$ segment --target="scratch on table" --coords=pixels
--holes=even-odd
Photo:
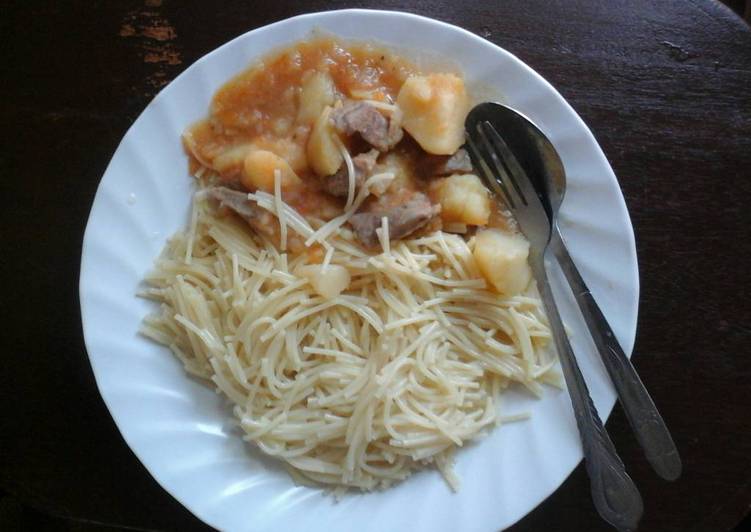
[[[690,52],[681,46],[675,44],[669,41],[662,41],[660,44],[668,49],[670,56],[675,60],[679,62],[683,62],[693,58],[698,57],[698,55]]]
[[[179,52],[166,50],[147,52],[144,56],[144,63],[166,63],[170,65],[176,65],[182,63]]]
[[[166,41],[173,40],[176,36],[174,28],[170,26],[154,26],[150,27],[146,27],[142,29],[142,35],[146,37],[151,38],[158,41]]]
[[[124,37],[128,37],[132,36],[136,34],[136,30],[135,29],[132,25],[128,24],[123,24],[119,32],[119,36]]]
[[[155,66],[155,70],[148,74],[145,80],[148,88],[144,95],[150,95],[167,83],[176,73],[172,67],[182,64],[181,47],[176,43],[177,31],[170,21],[162,13],[162,0],[144,0],[144,8],[129,11],[122,21],[118,34],[122,38],[128,39],[138,51],[144,63]]]

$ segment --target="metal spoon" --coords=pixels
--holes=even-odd
[[[468,116],[465,123],[465,133],[468,151],[478,172],[490,188],[506,205],[529,243],[529,262],[550,326],[551,333],[557,349],[562,371],[568,390],[582,445],[585,466],[590,479],[590,486],[593,502],[599,514],[621,532],[630,532],[636,529],[643,512],[643,503],[638,490],[626,471],[592,401],[560,317],[550,285],[546,266],[550,252],[549,243],[554,223],[548,216],[533,184],[516,159],[485,114],[476,107]]]
[[[566,186],[566,174],[561,160],[555,148],[550,141],[534,123],[522,114],[504,105],[496,103],[486,103],[479,106],[483,115],[492,117],[492,122],[532,181],[550,218],[554,223],[549,247],[560,265],[568,282],[603,362],[613,383],[629,422],[648,460],[658,475],[667,480],[675,480],[680,476],[682,468],[681,460],[669,431],[632,364],[623,351],[607,321],[571,258],[557,224],[557,213],[564,197]]]

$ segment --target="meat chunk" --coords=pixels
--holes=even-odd
[[[463,149],[459,149],[452,155],[439,167],[440,175],[446,175],[458,173],[471,173],[473,169],[472,163],[468,153]]]
[[[244,219],[248,221],[257,220],[265,211],[257,206],[254,202],[249,201],[247,192],[242,192],[225,187],[213,187],[205,189],[208,196],[219,201],[221,206],[228,208],[236,213]]]
[[[399,142],[403,135],[403,131],[393,119],[395,128],[374,106],[364,102],[347,102],[341,107],[333,111],[331,117],[335,128],[344,135],[351,136],[358,132],[364,140],[374,147],[383,152],[387,151]]]
[[[427,154],[420,160],[420,175],[426,178],[442,176],[446,176],[454,174],[465,174],[474,172],[471,160],[468,153],[464,149],[460,149],[450,156],[444,156]]]
[[[211,187],[206,189],[207,195],[219,202],[221,208],[227,209],[235,213],[246,221],[255,232],[268,238],[276,245],[280,246],[281,239],[279,221],[272,213],[260,207],[253,201],[248,199],[246,192],[242,192],[223,187]],[[297,253],[302,252],[305,248],[302,237],[290,231],[287,238],[287,249]]]
[[[368,152],[356,155],[352,160],[355,171],[355,190],[357,191],[372,173],[379,155],[378,150],[373,149]],[[342,165],[336,173],[326,179],[325,183],[327,192],[335,196],[344,197],[348,196],[349,183],[348,170],[346,165]]]
[[[356,214],[350,218],[349,222],[359,240],[367,247],[372,248],[377,246],[379,241],[375,230],[382,226],[382,217],[388,217],[389,235],[390,240],[400,239],[412,233],[426,224],[440,211],[440,206],[431,204],[427,196],[419,192],[413,194],[408,200],[401,204],[384,211],[364,212]]]
[[[246,221],[258,232],[266,235],[272,237],[276,234],[273,215],[260,207],[255,202],[248,200],[247,193],[234,190],[224,187],[213,187],[206,189],[208,196],[219,201],[220,206],[228,209],[234,212]]]

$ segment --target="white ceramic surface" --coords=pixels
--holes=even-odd
[[[456,470],[461,480],[460,492],[452,493],[435,470],[423,471],[385,492],[347,495],[338,503],[318,489],[296,486],[279,465],[243,443],[232,424],[230,409],[214,391],[187,376],[171,353],[136,334],[142,317],[153,308],[135,295],[141,279],[159,253],[167,237],[186,224],[192,184],[179,138],[183,128],[206,114],[211,95],[226,80],[270,49],[307,37],[315,27],[346,38],[377,40],[418,56],[423,50],[462,66],[469,84],[494,91],[537,123],[558,147],[570,181],[561,213],[561,225],[572,254],[625,349],[631,352],[635,335],[638,301],[638,274],[632,227],[616,178],[588,128],[552,86],[512,54],[464,30],[434,20],[396,12],[350,10],[303,15],[245,33],[194,63],[151,102],[124,137],[100,183],[85,233],[80,278],[80,297],[85,340],[99,390],[125,440],[157,481],[200,519],[221,530],[426,531],[491,531],[509,526],[543,501],[569,474],[583,456],[567,394],[550,388],[542,401],[517,392],[507,394],[506,413],[531,410],[531,420],[502,426],[486,438],[458,452]],[[572,341],[599,413],[605,418],[612,409],[615,396],[557,269],[553,281],[564,318],[573,333]]]

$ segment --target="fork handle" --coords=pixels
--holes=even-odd
[[[628,357],[624,353],[606,319],[575,265],[556,225],[549,247],[558,261],[571,288],[596,347],[612,381],[630,424],[649,462],[660,477],[672,481],[680,476],[682,467],[680,457],[670,433],[645,387]]]
[[[557,349],[564,377],[568,388],[583,448],[586,469],[588,473],[593,501],[598,513],[608,522],[621,531],[635,531],[643,512],[643,505],[641,497],[636,487],[626,471],[605,429],[589,394],[588,389],[578,365],[557,309],[547,276],[544,256],[530,256],[530,263],[551,328]]]

